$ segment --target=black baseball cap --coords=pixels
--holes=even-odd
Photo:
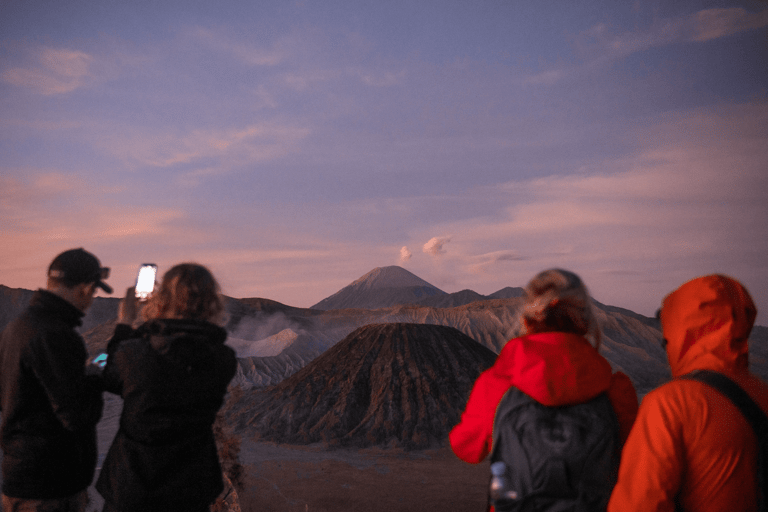
[[[92,254],[81,248],[66,251],[58,255],[51,264],[48,271],[48,276],[62,281],[68,286],[73,286],[82,283],[91,283],[93,282],[107,293],[111,294],[114,290],[103,281],[109,277],[110,268],[106,267],[102,267],[98,259]]]

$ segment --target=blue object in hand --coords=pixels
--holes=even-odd
[[[107,353],[101,353],[93,359],[92,363],[102,368],[105,366],[107,361],[108,355]]]

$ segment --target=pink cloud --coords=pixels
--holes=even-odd
[[[69,93],[85,84],[90,75],[90,67],[93,61],[93,57],[80,51],[57,48],[43,47],[35,55],[38,64],[25,67],[8,68],[1,76],[5,82],[15,86],[27,88],[44,95],[53,95]]]
[[[298,127],[284,126],[268,123],[260,123],[241,128],[225,129],[198,129],[185,134],[157,133],[151,134],[135,132],[132,136],[121,132],[119,138],[104,138],[99,141],[105,150],[127,161],[138,161],[146,165],[157,167],[168,167],[184,163],[189,163],[208,158],[217,158],[223,161],[218,167],[226,170],[229,164],[239,164],[269,160],[285,155],[297,143],[311,133],[309,129]]]
[[[591,61],[607,59],[620,58],[639,51],[679,42],[702,42],[768,26],[768,9],[760,12],[753,13],[741,8],[717,8],[703,10],[692,14],[675,18],[657,20],[648,28],[622,33],[614,33],[609,25],[602,23],[595,25],[582,34],[578,43]]]
[[[279,44],[267,49],[241,43],[235,41],[231,38],[224,34],[207,28],[198,27],[192,32],[192,36],[206,45],[216,50],[228,53],[248,65],[255,66],[274,66],[282,62],[286,57],[286,51]]]
[[[700,11],[691,17],[691,39],[698,42],[706,41],[768,26],[768,9],[757,13],[751,13],[742,8],[720,8]]]

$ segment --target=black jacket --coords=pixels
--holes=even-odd
[[[108,348],[109,357],[103,376],[105,389],[123,397],[124,403],[119,430],[105,460],[96,487],[108,503],[119,510],[186,510],[210,504],[223,489],[222,478],[212,427],[237,364],[234,351],[225,345],[226,330],[205,321],[161,319],[148,322],[134,332],[126,332],[126,326],[119,326]]]
[[[45,290],[39,290],[34,294],[29,307],[5,328],[0,336],[0,405],[2,409],[2,424],[0,428],[0,442],[3,452],[3,493],[13,497],[31,499],[55,499],[72,495],[86,488],[92,482],[96,461],[96,424],[100,418],[103,405],[98,377],[85,377],[87,354],[82,337],[74,329],[81,324],[82,312],[67,301]]]

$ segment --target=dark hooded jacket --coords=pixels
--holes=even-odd
[[[108,348],[109,358],[103,374],[105,389],[123,397],[124,403],[119,429],[106,457],[96,487],[108,503],[118,510],[164,511],[197,509],[212,502],[223,490],[222,475],[212,428],[217,413],[222,404],[229,383],[236,371],[235,351],[225,345],[226,330],[206,321],[166,319],[157,319],[144,324],[128,340],[120,341],[125,335],[125,326],[119,327]]]
[[[728,399],[706,384],[692,380],[675,378],[644,397],[636,421],[623,451],[618,481],[609,503],[609,512],[654,511],[685,511],[708,512],[753,511],[757,509],[756,488],[757,443],[753,429],[741,413]],[[712,370],[728,376],[746,391],[764,411],[768,412],[768,386],[748,371],[748,337],[756,316],[756,309],[746,290],[735,279],[713,274],[690,281],[665,298],[661,311],[661,320],[672,376],[679,377],[695,370]]]
[[[81,324],[83,312],[62,298],[44,289],[35,293],[27,310],[5,328],[0,338],[0,403],[2,410],[2,425],[0,429],[0,442],[3,452],[3,493],[8,496],[26,499],[60,499],[76,494],[91,485],[96,463],[96,426],[102,411],[101,387],[98,378],[85,376],[87,352],[82,338],[74,329]]]

